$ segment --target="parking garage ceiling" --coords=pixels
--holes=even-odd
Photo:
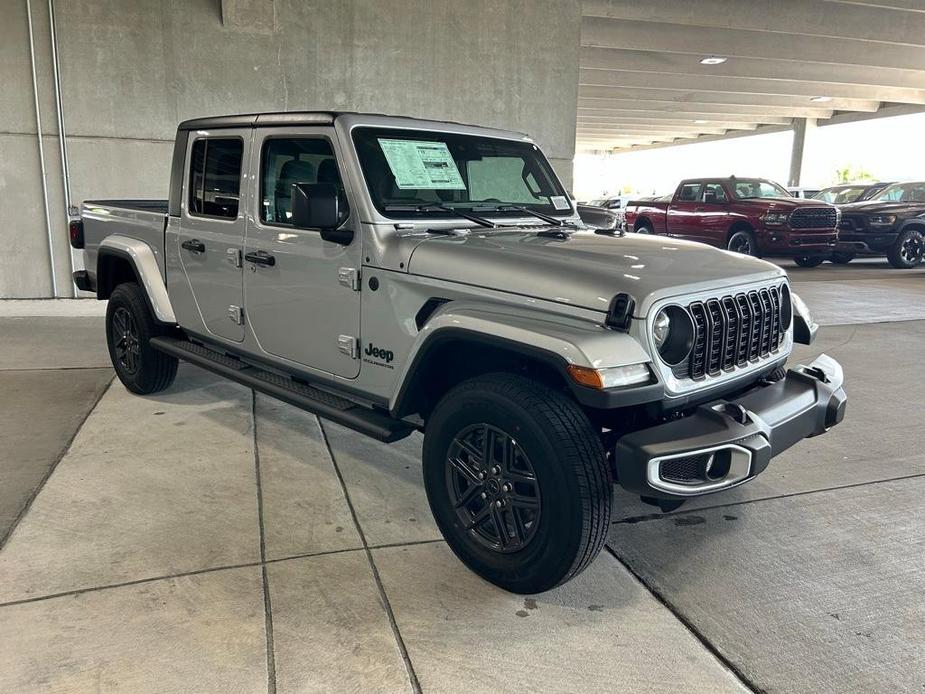
[[[683,143],[695,140],[788,128],[794,118],[812,118],[823,124],[829,119],[925,110],[925,0],[646,0],[583,0],[577,131],[578,151],[605,151]]]

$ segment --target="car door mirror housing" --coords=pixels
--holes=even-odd
[[[340,198],[337,186],[330,183],[297,183],[292,185],[292,223],[294,227],[305,229],[318,229],[323,239],[347,246],[353,239],[353,231],[338,228],[341,221]]]

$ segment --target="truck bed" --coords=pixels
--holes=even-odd
[[[168,201],[157,199],[116,199],[114,200],[89,200],[82,203],[81,217],[84,227],[86,269],[95,282],[99,247],[103,239],[114,235],[142,241],[148,245],[154,253],[162,278],[165,272],[163,251],[164,247],[164,235],[168,210]]]
[[[148,212],[160,213],[166,215],[168,211],[168,200],[152,199],[116,199],[112,200],[92,200],[84,201],[84,205],[102,207],[111,207]]]

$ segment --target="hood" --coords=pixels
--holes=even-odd
[[[825,201],[803,198],[765,197],[763,198],[742,198],[735,200],[739,204],[749,204],[762,209],[779,210],[783,210],[790,211],[799,208],[835,207]]]
[[[925,212],[925,202],[898,202],[876,201],[863,201],[840,206],[843,213],[887,214],[907,215],[912,216]]]
[[[574,232],[567,238],[554,238],[537,235],[537,230],[519,230],[477,231],[457,237],[445,236],[429,238],[415,248],[409,262],[410,273],[606,312],[614,295],[624,291],[636,299],[637,315],[643,315],[651,302],[661,298],[773,279],[786,275],[779,267],[758,259],[696,243],[661,237],[630,234],[623,236],[600,235],[589,231]]]

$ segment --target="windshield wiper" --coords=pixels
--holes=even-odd
[[[482,217],[473,214],[467,213],[455,208],[441,204],[426,204],[422,205],[389,205],[385,207],[385,211],[402,211],[425,212],[438,210],[448,212],[459,217],[472,221],[486,228],[497,228],[501,226]]]
[[[530,209],[526,207],[515,205],[507,205],[496,209],[499,211],[512,210],[517,211],[531,215],[556,226],[560,227],[564,226],[575,227],[574,223]]]

